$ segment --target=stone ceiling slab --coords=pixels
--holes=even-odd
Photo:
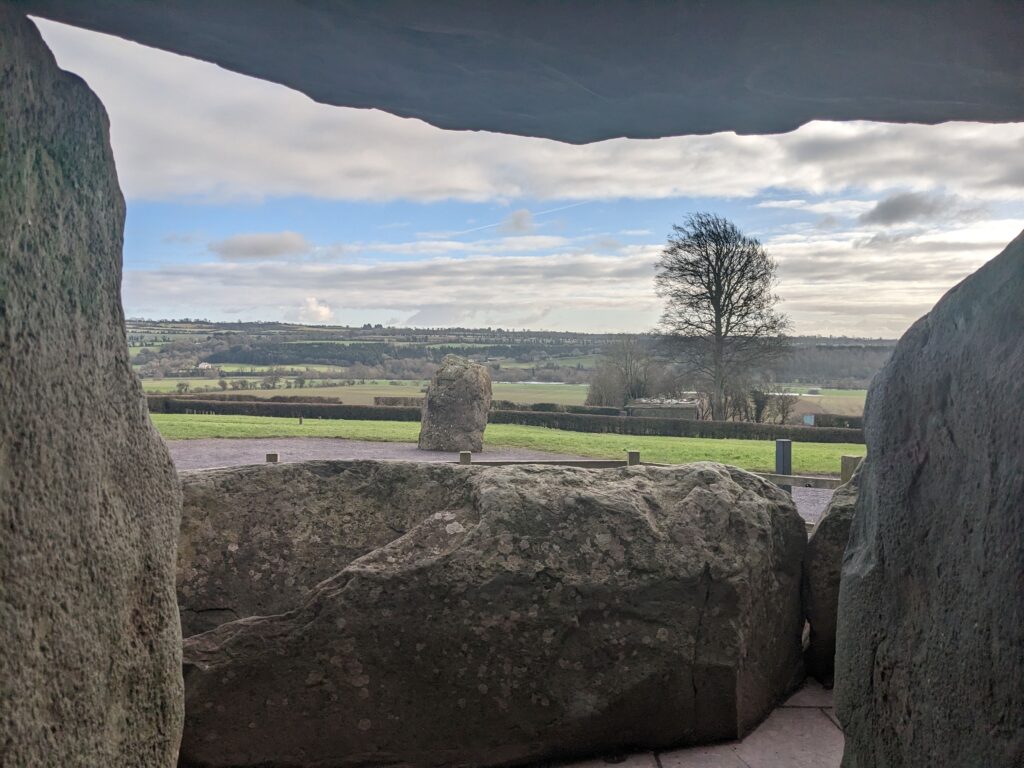
[[[1024,3],[993,0],[933,0],[929,2],[580,2],[495,2],[396,0],[217,0],[15,0],[26,12],[212,62],[225,68],[298,89],[321,103],[379,109],[451,129],[495,131],[582,143],[623,136],[639,138],[732,131],[740,133],[783,133],[813,119],[938,123],[953,120],[1003,122],[1024,120]]]

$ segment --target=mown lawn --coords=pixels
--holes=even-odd
[[[757,471],[774,471],[774,443],[770,441],[642,436],[585,433],[509,424],[492,424],[485,431],[485,444],[496,447],[517,447],[600,458],[623,458],[626,450],[640,450],[643,461],[663,463],[684,463],[701,460],[722,462]],[[154,424],[166,439],[305,437],[323,437],[392,442],[416,442],[420,425],[415,422],[401,422],[307,419],[300,425],[297,419],[272,417],[160,414],[151,414]],[[838,474],[841,455],[864,455],[866,446],[853,444],[793,443],[793,471],[798,474]]]

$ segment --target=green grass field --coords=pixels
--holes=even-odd
[[[659,463],[683,463],[706,460],[731,464],[750,470],[773,471],[775,444],[770,441],[639,436],[582,433],[519,425],[493,424],[485,432],[485,444],[494,447],[515,447],[600,458],[619,459],[628,450],[640,450],[644,461]],[[416,442],[420,425],[415,422],[399,422],[307,419],[300,425],[297,419],[271,417],[152,414],[152,421],[166,439],[308,437],[322,437],[391,442]],[[794,472],[798,474],[838,474],[841,455],[864,455],[866,446],[852,444],[795,443],[793,447]]]

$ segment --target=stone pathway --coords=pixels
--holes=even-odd
[[[287,463],[312,460],[379,460],[449,462],[457,461],[458,455],[454,453],[420,451],[414,443],[379,442],[329,438],[276,438],[230,439],[214,439],[175,440],[165,441],[178,470],[210,469],[264,463],[266,453],[278,453],[280,463]],[[816,522],[830,499],[832,492],[805,488],[794,488],[793,498],[801,515],[810,523]],[[495,448],[476,455],[489,460],[575,460],[587,457],[515,448]]]
[[[608,768],[613,765],[619,768],[840,768],[844,739],[834,714],[831,693],[810,679],[805,686],[769,715],[765,721],[742,741],[716,745],[656,753],[639,753],[623,758],[599,759],[568,765],[561,768]]]
[[[458,453],[422,451],[413,443],[363,441],[331,438],[259,438],[255,439],[202,439],[165,441],[178,470],[205,469],[265,463],[266,453],[278,453],[280,463],[288,463],[313,460],[379,460],[433,462],[453,462],[458,460]],[[514,448],[498,448],[474,455],[490,460],[573,460],[581,458],[577,456]]]

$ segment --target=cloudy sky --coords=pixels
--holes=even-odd
[[[110,113],[113,149],[128,205],[123,296],[128,316],[297,321],[315,323],[494,326],[561,330],[638,331],[653,328],[662,309],[653,289],[654,263],[672,224],[695,210],[720,213],[763,242],[780,263],[780,295],[797,333],[897,337],[946,290],[994,255],[1024,227],[1024,124],[992,125],[953,123],[930,127],[867,123],[812,123],[788,135],[740,137],[732,134],[647,140],[615,140],[584,146],[495,134],[445,131],[380,112],[321,106],[295,91],[122,40],[39,20],[38,24],[61,66],[86,78]]]

